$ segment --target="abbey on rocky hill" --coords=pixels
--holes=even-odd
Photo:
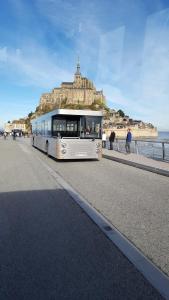
[[[57,106],[59,107],[64,104],[67,105],[72,104],[91,105],[94,103],[98,102],[101,104],[105,103],[105,97],[102,90],[101,91],[97,91],[92,81],[91,81],[85,77],[82,77],[80,70],[80,64],[78,60],[76,71],[74,75],[74,81],[72,82],[62,82],[60,87],[56,88],[53,89],[51,93],[43,93],[40,99],[39,108],[42,109],[46,104]]]

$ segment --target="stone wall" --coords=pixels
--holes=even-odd
[[[135,138],[156,138],[158,136],[158,132],[156,128],[151,128],[141,129],[129,127],[131,128],[132,137]],[[104,129],[104,130],[108,138],[112,130],[115,131],[116,135],[116,138],[125,138],[127,134],[127,128],[118,129],[114,128],[110,129]]]

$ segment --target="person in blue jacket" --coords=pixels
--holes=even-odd
[[[128,153],[132,152],[130,150],[130,145],[132,140],[132,136],[130,128],[129,127],[126,138],[126,142],[125,149],[126,147],[126,152]]]

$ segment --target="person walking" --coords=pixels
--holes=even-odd
[[[8,133],[4,132],[4,140],[6,140],[7,134]]]
[[[115,139],[115,132],[113,131],[111,131],[111,133],[109,137],[110,146],[110,150],[113,150],[113,143]]]
[[[16,138],[16,133],[14,129],[13,134],[13,140],[17,139]]]
[[[102,148],[106,148],[106,135],[105,130],[102,134]]]
[[[132,136],[130,128],[129,127],[126,138],[126,142],[125,149],[126,147],[126,152],[129,153],[131,152],[130,145],[132,140]]]

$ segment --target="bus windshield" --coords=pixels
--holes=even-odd
[[[101,138],[101,117],[91,116],[82,116],[81,119],[81,129],[80,127],[81,133],[81,138]]]
[[[95,116],[74,116],[61,115],[57,116],[53,116],[52,125],[52,136],[61,137],[61,138],[66,137],[77,137],[82,139],[85,138],[101,138],[101,117]]]

